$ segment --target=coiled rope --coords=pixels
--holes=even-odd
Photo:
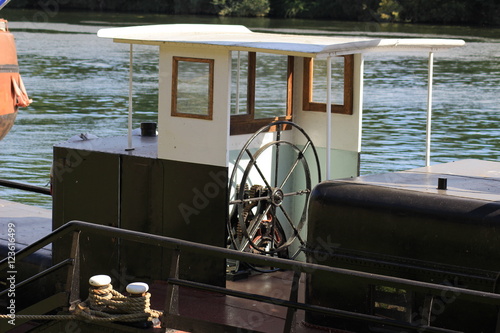
[[[112,284],[102,287],[93,287],[89,288],[89,297],[83,302],[75,302],[75,304],[71,305],[69,310],[70,314],[64,315],[15,315],[15,319],[38,320],[87,320],[105,322],[111,322],[115,321],[124,322],[152,321],[161,317],[163,312],[150,309],[150,300],[151,294],[147,292],[139,296],[125,296],[113,289]],[[0,319],[12,319],[13,315],[0,314]]]

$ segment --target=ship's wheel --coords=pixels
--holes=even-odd
[[[320,181],[320,166],[317,152],[310,138],[303,129],[291,122],[285,121],[278,121],[265,126],[256,132],[245,144],[236,159],[229,182],[229,193],[228,246],[238,250],[282,257],[289,257],[288,247],[296,240],[300,243],[299,247],[305,245],[300,233],[306,221],[308,199],[313,186]],[[269,132],[272,128],[276,132]],[[272,134],[272,140],[268,139]],[[293,144],[289,138],[293,138]]]

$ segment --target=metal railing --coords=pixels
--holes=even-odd
[[[0,186],[8,187],[11,188],[18,189],[31,192],[38,193],[46,195],[51,195],[51,192],[49,188],[43,187],[27,184],[11,181],[3,179],[0,179]]]
[[[57,265],[69,264],[67,283],[67,292],[69,296],[68,304],[79,298],[79,239],[81,233],[87,233],[96,234],[144,244],[148,244],[173,250],[169,279],[167,281],[167,300],[165,304],[163,322],[169,319],[169,327],[183,329],[175,326],[171,323],[182,325],[182,318],[177,314],[178,286],[200,289],[232,296],[283,306],[288,308],[284,332],[289,332],[293,323],[296,310],[304,310],[340,318],[356,320],[405,329],[409,331],[451,333],[456,331],[435,327],[383,318],[367,314],[353,312],[297,302],[298,286],[299,280],[302,273],[321,272],[331,275],[331,281],[335,281],[336,276],[347,276],[351,279],[368,284],[382,284],[388,287],[407,289],[415,292],[438,297],[446,292],[452,292],[463,300],[496,306],[500,306],[500,294],[479,291],[444,285],[435,284],[332,267],[249,253],[186,241],[178,239],[78,221],[72,221],[62,226],[43,238],[16,253],[16,260],[20,260],[50,244],[68,235],[74,235],[69,259]],[[182,253],[203,253],[219,258],[229,259],[259,265],[279,268],[294,272],[290,297],[288,300],[248,293],[206,284],[179,279],[179,264]],[[7,258],[0,262],[0,272],[9,270]],[[21,285],[34,281],[35,277],[17,284]]]

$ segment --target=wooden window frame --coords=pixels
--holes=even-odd
[[[256,52],[248,52],[247,106],[247,113],[243,114],[231,115],[230,130],[230,135],[236,135],[253,133],[273,121],[282,120],[292,120],[293,100],[293,87],[294,65],[294,56],[288,56],[287,75],[287,87],[286,108],[286,112],[285,116],[268,118],[255,119],[255,98],[256,70]],[[275,131],[275,128],[270,128],[270,131]],[[282,130],[288,129],[286,126]]]
[[[344,58],[344,104],[331,104],[331,112],[333,113],[351,115],[353,114],[353,96],[354,84],[353,80],[354,74],[354,55],[345,55]],[[326,103],[321,103],[312,101],[313,93],[313,58],[304,58],[303,102],[303,111],[309,111],[326,112]]]
[[[172,64],[173,69],[172,74],[172,91],[171,116],[189,118],[193,118],[207,120],[213,120],[214,86],[214,59],[197,58],[181,57],[174,56]],[[197,114],[191,113],[177,112],[177,104],[178,82],[178,77],[179,73],[178,69],[178,65],[180,61],[190,62],[205,63],[209,64],[208,97],[208,107],[207,114]]]

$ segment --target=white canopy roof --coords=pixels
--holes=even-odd
[[[404,51],[436,51],[465,45],[464,40],[454,39],[388,39],[357,37],[334,37],[295,35],[291,34],[256,33],[241,25],[213,25],[191,24],[174,24],[172,25],[156,25],[101,29],[98,33],[98,37],[112,38],[117,42],[136,44],[151,44],[155,45],[164,44],[204,45],[214,47],[223,47],[234,50],[262,52],[322,58],[329,56],[383,51],[387,52]]]

